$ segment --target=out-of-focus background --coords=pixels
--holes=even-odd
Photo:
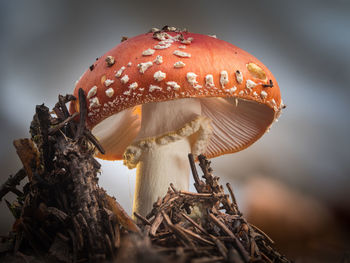
[[[270,132],[248,149],[235,154],[223,156],[212,160],[215,174],[221,177],[221,183],[230,182],[236,192],[238,203],[250,222],[255,223],[272,237],[283,252],[298,262],[340,262],[349,250],[350,189],[350,102],[350,1],[343,0],[323,1],[166,1],[52,1],[0,0],[0,168],[0,183],[20,169],[21,164],[12,145],[14,138],[29,137],[29,127],[36,105],[43,102],[51,108],[57,100],[58,94],[72,93],[75,82],[93,61],[120,42],[122,36],[132,36],[147,32],[150,28],[170,25],[205,34],[216,34],[218,38],[233,43],[257,57],[272,71],[279,83],[284,101],[288,106],[278,122],[274,124]],[[120,202],[130,214],[136,173],[124,167],[121,162],[102,161],[101,185]],[[13,220],[3,201],[0,205],[0,234],[6,234]],[[13,195],[6,198],[12,201]]]

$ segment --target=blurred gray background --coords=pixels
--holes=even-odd
[[[223,156],[212,160],[214,171],[221,179],[222,183],[230,182],[233,186],[242,209],[249,216],[251,204],[247,200],[255,194],[259,200],[268,195],[262,193],[264,184],[275,186],[301,198],[296,200],[311,200],[304,210],[298,210],[293,214],[303,214],[308,222],[308,213],[314,214],[312,203],[323,211],[318,220],[330,219],[327,226],[339,225],[341,234],[349,232],[350,208],[349,188],[350,184],[350,102],[349,78],[350,74],[350,1],[281,1],[124,1],[40,1],[0,0],[0,7],[0,147],[0,183],[20,169],[21,164],[12,145],[13,139],[29,137],[29,126],[37,104],[46,103],[50,108],[56,103],[58,94],[72,93],[75,82],[93,61],[120,42],[122,36],[133,36],[147,32],[150,28],[171,25],[198,33],[213,34],[251,53],[268,66],[278,81],[284,102],[288,106],[278,122],[274,124],[270,132],[248,149],[235,154]],[[122,204],[130,214],[136,173],[124,167],[121,162],[102,161],[101,185]],[[6,234],[11,226],[12,218],[3,201],[0,205],[0,234]],[[342,240],[333,246],[339,256],[349,247],[340,245]],[[299,206],[291,196],[291,206]],[[291,256],[298,257],[297,252],[291,252]],[[251,221],[259,221],[252,214]],[[8,195],[7,200],[13,200],[13,196]]]

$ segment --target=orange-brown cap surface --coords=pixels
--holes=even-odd
[[[79,88],[83,89],[87,95],[88,114],[87,125],[92,128],[111,115],[129,109],[140,121],[139,109],[135,106],[153,102],[159,102],[187,98],[199,98],[203,99],[203,108],[213,110],[217,109],[220,116],[220,106],[216,106],[217,101],[209,101],[203,98],[224,98],[233,107],[238,107],[232,117],[240,120],[243,127],[237,126],[233,127],[234,132],[248,138],[241,141],[237,141],[235,146],[219,146],[225,143],[222,139],[215,140],[215,128],[221,122],[225,122],[229,117],[212,122],[214,133],[212,143],[208,145],[207,157],[213,157],[226,153],[235,152],[245,148],[262,136],[279,113],[282,107],[280,92],[277,82],[266,66],[253,56],[241,49],[229,43],[210,36],[185,32],[157,31],[159,32],[143,34],[123,41],[100,58],[86,71],[76,84],[74,94],[77,98]],[[245,116],[250,114],[256,115],[247,127]],[[244,107],[240,109],[236,103],[246,105],[258,105],[245,111]],[[248,130],[254,129],[259,130],[246,137],[245,125]],[[71,105],[71,111],[78,111],[78,101]],[[138,122],[133,122],[133,129],[136,137]],[[224,141],[235,140],[230,134]],[[231,123],[221,123],[220,125],[232,126]],[[228,132],[222,129],[222,135]],[[113,159],[122,157],[118,154]],[[119,150],[121,154],[125,147]],[[207,112],[207,117],[212,114]]]

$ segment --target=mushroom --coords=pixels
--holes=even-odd
[[[210,36],[165,28],[165,29],[127,39],[112,49],[95,62],[83,75],[77,83],[74,93],[77,97],[78,91],[81,87],[87,95],[88,114],[87,125],[98,139],[106,151],[105,155],[97,154],[100,158],[108,160],[124,160],[124,164],[130,169],[137,168],[137,175],[133,210],[143,215],[147,213],[159,196],[164,195],[171,181],[178,189],[189,189],[189,166],[187,158],[188,153],[192,153],[196,156],[202,153],[211,158],[224,154],[237,152],[249,146],[260,138],[280,114],[282,105],[279,88],[275,79],[268,69],[256,58],[234,45]],[[71,104],[71,112],[79,111],[79,103],[76,101]]]

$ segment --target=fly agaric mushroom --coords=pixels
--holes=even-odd
[[[112,160],[123,160],[128,169],[137,168],[137,175],[133,210],[143,215],[147,213],[159,196],[164,195],[171,181],[178,189],[189,189],[189,166],[187,157],[190,152],[196,156],[202,153],[209,158],[240,151],[253,143],[261,137],[280,114],[282,106],[279,89],[276,80],[267,68],[259,60],[236,46],[210,36],[186,32],[167,27],[153,32],[127,39],[112,49],[95,62],[84,74],[76,84],[74,94],[78,96],[78,91],[81,87],[87,95],[88,111],[87,125],[98,139],[106,151],[106,155],[98,155],[101,159]],[[71,112],[79,111],[77,100],[71,104]]]

